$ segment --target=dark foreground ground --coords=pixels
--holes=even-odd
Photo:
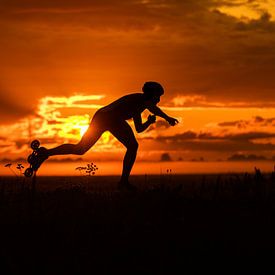
[[[249,274],[253,271],[257,274],[275,274],[275,173],[262,175],[259,171],[255,174],[237,175],[202,175],[176,176],[170,175],[133,177],[131,182],[139,188],[137,192],[122,192],[116,190],[117,177],[37,177],[35,189],[29,179],[0,177],[0,231],[1,235],[0,256],[0,274],[199,274],[203,273],[214,274]]]

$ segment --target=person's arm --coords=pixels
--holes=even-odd
[[[174,118],[169,116],[163,112],[160,108],[155,105],[150,105],[149,107],[148,105],[148,110],[154,114],[155,115],[163,118],[172,126],[176,125],[178,122],[178,120]]]
[[[147,121],[144,123],[142,123],[142,119],[140,114],[137,115],[133,117],[135,127],[137,132],[139,133],[144,131],[152,124],[156,121],[156,117],[152,115],[149,115]]]

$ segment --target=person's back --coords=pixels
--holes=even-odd
[[[127,120],[134,117],[136,114],[141,113],[145,110],[146,106],[145,105],[145,99],[144,94],[140,93],[132,93],[134,94],[129,94],[122,97],[113,102],[106,106],[98,110],[97,113],[108,113],[114,118],[120,119]]]

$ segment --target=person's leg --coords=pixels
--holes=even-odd
[[[90,149],[97,141],[100,137],[104,131],[95,123],[92,122],[87,130],[81,139],[79,143],[75,144],[64,144],[51,149],[48,149],[47,152],[48,156],[60,155],[73,154],[78,155],[82,155]]]
[[[123,167],[121,179],[121,183],[128,183],[128,179],[133,166],[135,161],[138,147],[138,144],[131,128],[126,121],[121,121],[114,126],[110,129],[108,129],[127,149],[123,162]]]
[[[49,156],[60,155],[72,154],[81,155],[88,151],[96,142],[100,137],[105,130],[104,121],[98,117],[95,119],[94,117],[88,129],[81,139],[79,143],[75,144],[64,144],[51,149],[47,149],[43,147],[38,148],[37,153],[38,154],[34,157],[36,158],[32,165],[33,165],[34,170],[36,171],[41,165]]]

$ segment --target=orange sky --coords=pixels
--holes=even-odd
[[[190,160],[203,158],[207,160],[227,159],[236,154],[263,156],[269,159],[275,156],[275,81],[275,7],[273,1],[241,1],[192,0],[188,1],[130,1],[94,1],[82,0],[40,1],[2,0],[0,10],[0,115],[0,159],[26,157],[29,152],[28,144],[32,138],[39,138],[47,148],[66,142],[77,142],[95,111],[120,96],[133,92],[139,92],[144,82],[150,80],[159,81],[166,89],[159,105],[166,112],[177,117],[182,123],[172,128],[160,119],[148,131],[136,135],[140,143],[138,160],[159,160],[163,153],[169,153],[172,159]],[[117,160],[122,158],[125,149],[107,132],[94,148],[85,155],[86,159]],[[149,114],[145,112],[144,119]]]

